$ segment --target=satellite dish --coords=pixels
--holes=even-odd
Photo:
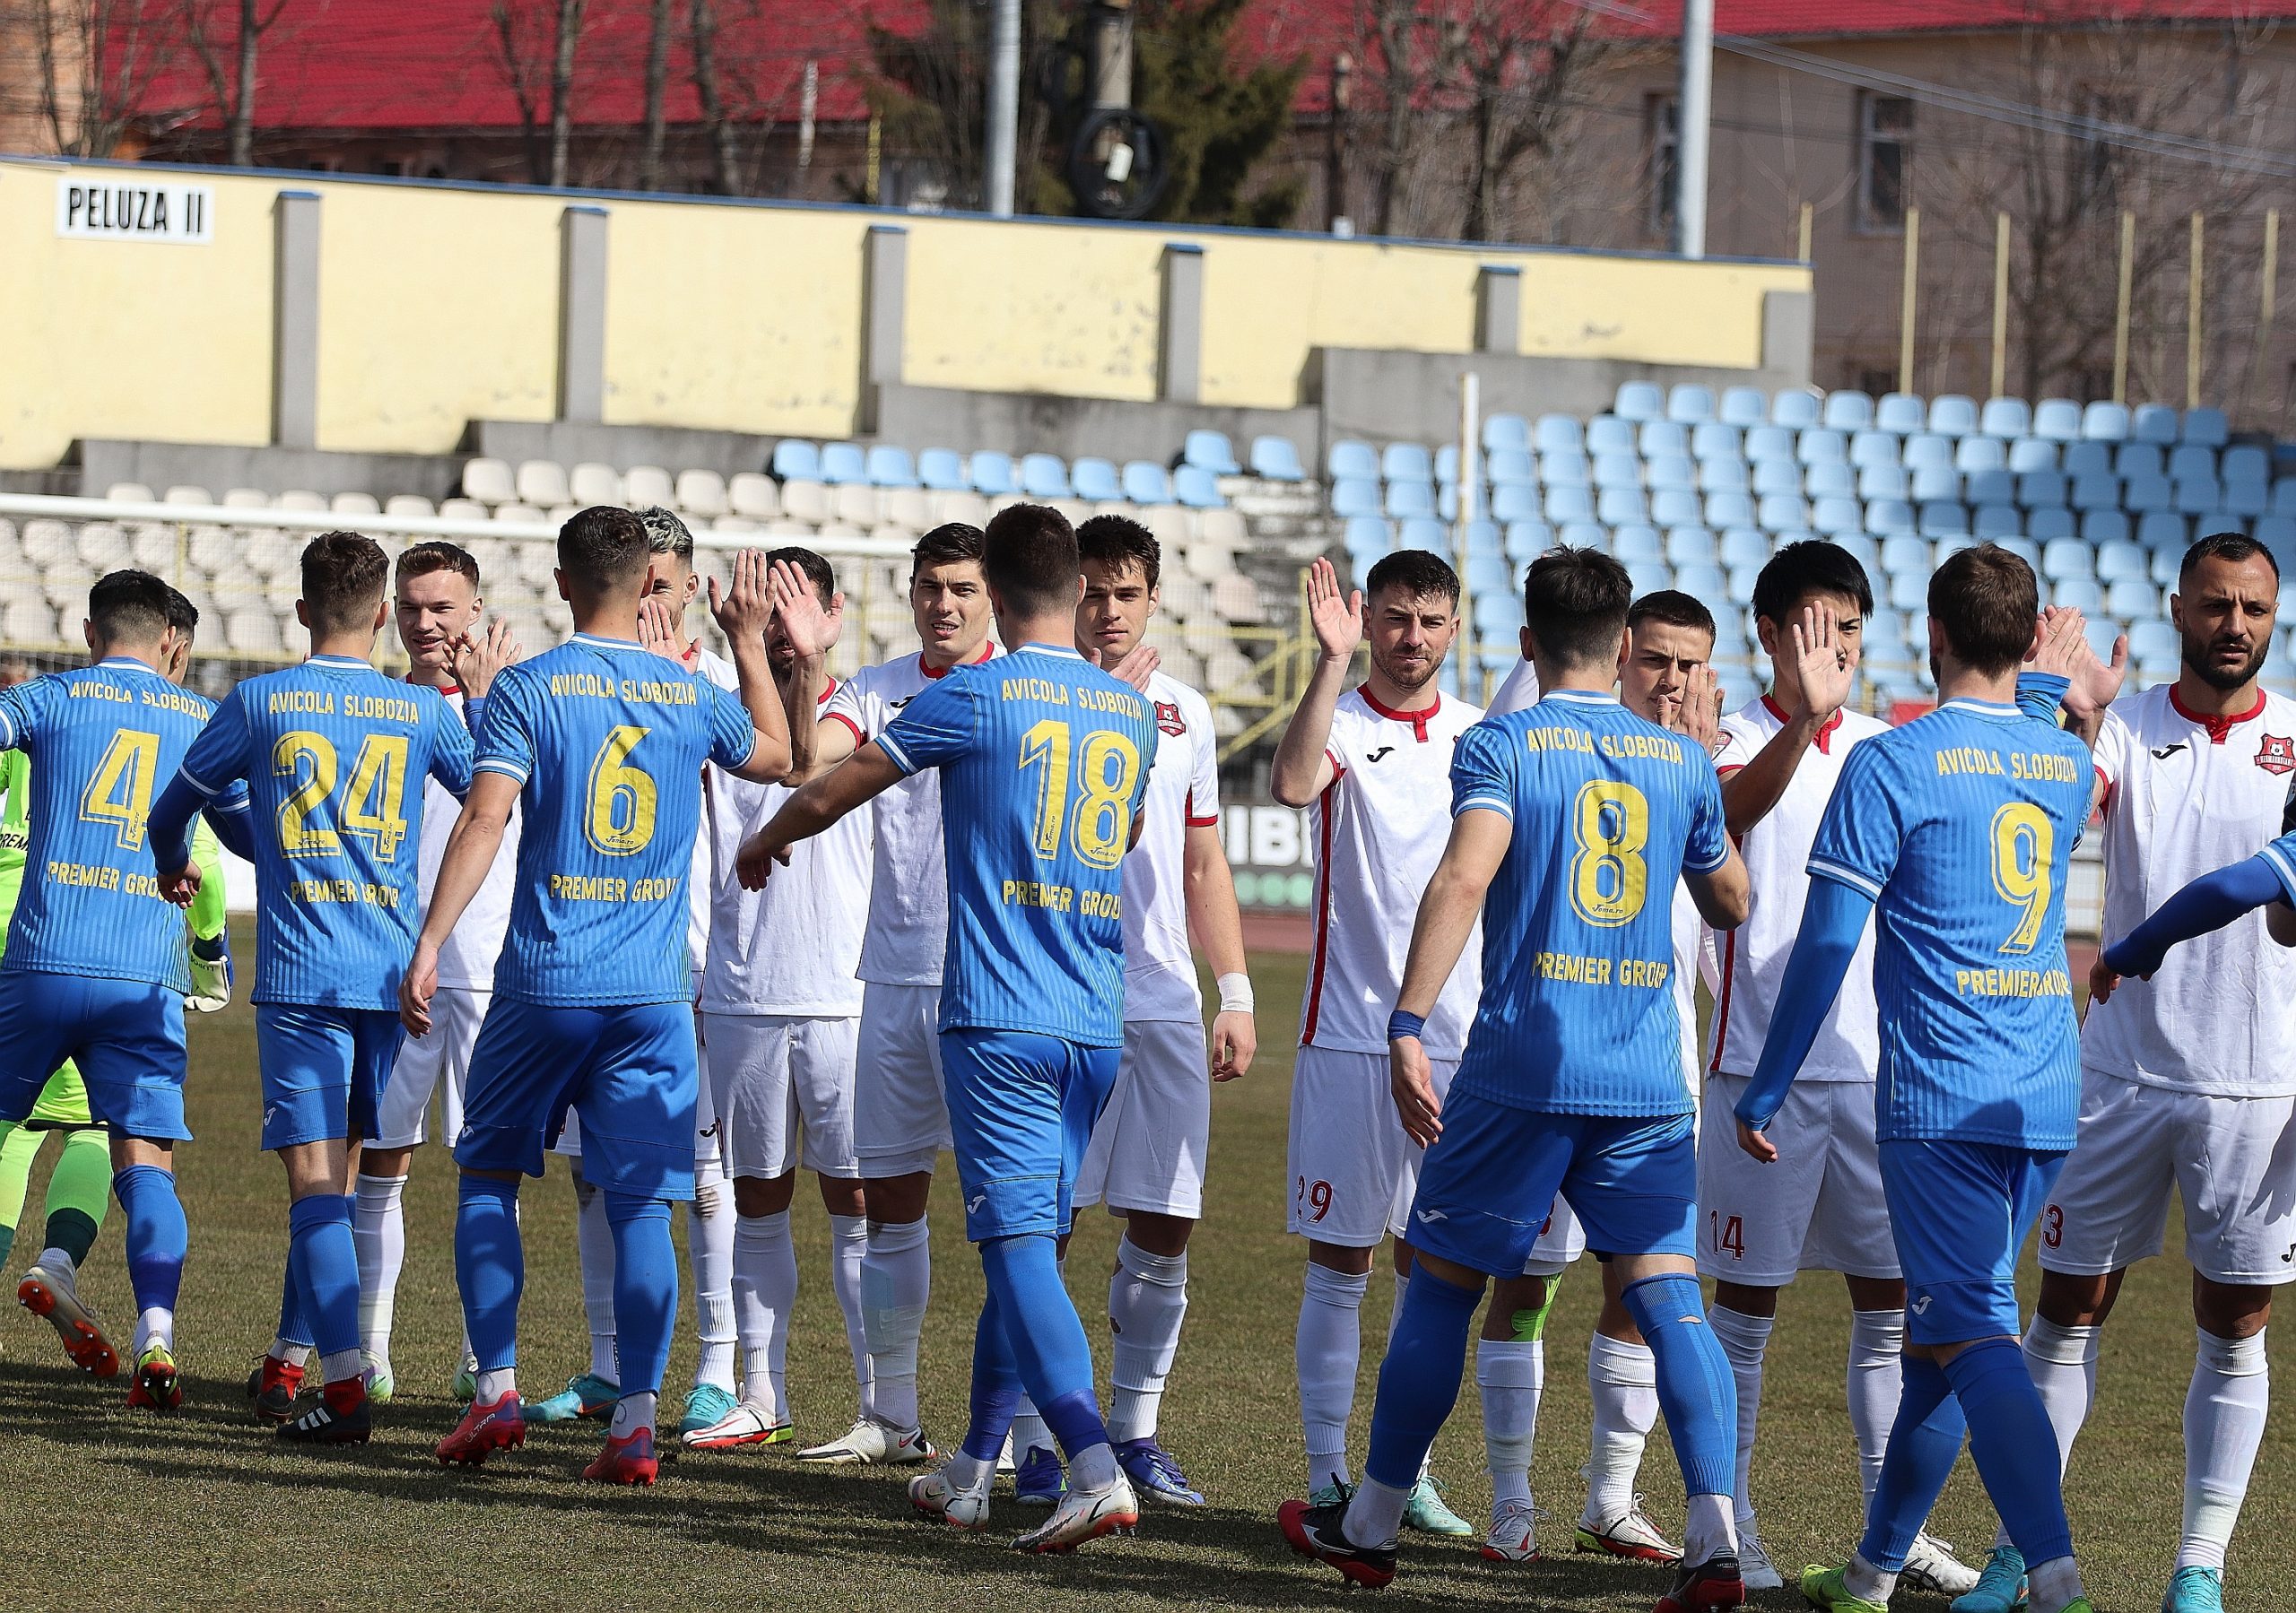
[[[1116,220],[1142,220],[1152,211],[1170,178],[1161,140],[1152,124],[1133,108],[1102,107],[1085,115],[1070,142],[1065,172],[1082,216]]]

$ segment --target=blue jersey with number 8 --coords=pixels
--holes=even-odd
[[[1809,873],[1844,883],[1876,901],[1874,974],[1881,1036],[1876,1133],[1883,1140],[1957,1140],[2054,1151],[2073,1147],[2080,1086],[2077,1033],[2064,937],[2066,882],[2071,854],[2089,811],[2092,774],[2088,750],[2078,740],[2009,706],[1956,698],[1918,720],[1863,742],[1850,754],[1813,843]]]
[[[474,767],[519,781],[522,826],[509,931],[493,980],[496,994],[552,1006],[618,1005],[688,1001],[692,993],[687,937],[689,875],[700,822],[704,763],[738,768],[750,759],[755,734],[748,712],[736,698],[635,642],[578,633],[564,645],[500,672],[484,703]]]
[[[941,999],[941,1028],[1030,1031],[1086,1045],[1121,1045],[1124,975],[1121,867],[1153,762],[1158,730],[1146,698],[1066,649],[1033,644],[996,661],[954,671],[915,698],[875,742],[905,774],[938,767],[951,904]]]

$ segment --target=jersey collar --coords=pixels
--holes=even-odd
[[[370,662],[346,656],[326,655],[315,655],[307,658],[306,664],[342,670],[372,671]]]
[[[2020,708],[2013,703],[2005,703],[1983,700],[1970,697],[1961,697],[1944,702],[1938,710],[1960,710],[1987,716],[2012,716],[2020,715]]]
[[[933,666],[919,651],[918,661],[920,672],[926,681],[937,681],[953,668]],[[979,664],[993,656],[995,646],[991,641],[984,640],[978,654],[969,662],[961,663],[966,665]]]
[[[1082,654],[1074,647],[1031,640],[1021,646],[1021,652],[1045,655],[1078,661],[1083,660]]]
[[[1420,711],[1406,711],[1387,707],[1372,694],[1368,683],[1359,687],[1358,692],[1364,702],[1375,714],[1387,720],[1410,724],[1413,728],[1416,741],[1423,743],[1428,741],[1428,724],[1441,708],[1442,699],[1439,689],[1436,692],[1434,702]]]
[[[2246,712],[2220,715],[2194,712],[2184,706],[2173,683],[2170,686],[2169,701],[2177,715],[2207,731],[2212,744],[2222,745],[2233,726],[2257,718],[2265,710],[2266,702],[2266,694],[2260,687],[2257,691],[2254,703]]]
[[[100,660],[96,663],[98,667],[125,670],[136,670],[150,672],[156,671],[147,663],[130,656],[109,656]]]
[[[1838,708],[1821,728],[1816,736],[1816,744],[1822,753],[1830,753],[1830,740],[1843,723],[1843,712]],[[1761,703],[1780,724],[1791,722],[1791,716],[1775,700],[1771,694],[1766,693],[1761,696]]]
[[[626,650],[643,650],[644,646],[636,640],[615,638],[591,633],[578,631],[571,635],[568,642],[578,643],[595,647]]]

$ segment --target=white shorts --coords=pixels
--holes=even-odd
[[[2170,1187],[2183,1201],[2186,1258],[2202,1277],[2233,1286],[2276,1286],[2296,1279],[2296,1098],[2218,1097],[2177,1091],[2085,1069],[2076,1145],[2062,1169],[2041,1219],[2039,1258],[2044,1270],[2075,1275],[2103,1275],[2162,1252]]]
[[[1524,1275],[1552,1279],[1585,1255],[1587,1244],[1584,1228],[1567,1201],[1559,1192],[1552,1202],[1549,1217],[1525,1265]]]
[[[859,1024],[852,1103],[853,1147],[861,1176],[879,1179],[935,1170],[939,1153],[951,1148],[951,1133],[942,1080],[938,1018],[939,987],[865,982]]]
[[[1779,1151],[1775,1163],[1758,1163],[1740,1148],[1731,1112],[1750,1078],[1709,1073],[1703,1104],[1717,1123],[1700,1128],[1698,1144],[1698,1269],[1701,1276],[1761,1288],[1787,1287],[1800,1270],[1829,1270],[1865,1278],[1893,1279],[1901,1275],[1883,1195],[1875,1129],[1875,1085],[1866,1082],[1796,1082],[1766,1134]]]
[[[1301,1047],[1297,1051],[1291,1093],[1288,1163],[1292,1183],[1287,1230],[1318,1242],[1350,1247],[1375,1247],[1388,1235],[1414,1194],[1421,1149],[1402,1129],[1392,1095],[1387,1055]],[[1457,1061],[1430,1060],[1438,1097],[1447,1094]]]
[[[432,1028],[427,1036],[404,1037],[378,1105],[377,1135],[370,1140],[371,1146],[388,1149],[406,1148],[426,1143],[430,1135],[426,1123],[434,1090],[438,1095],[440,1123],[437,1134],[452,1143],[462,1129],[464,1094],[473,1050],[491,1000],[491,992],[440,987],[430,1003]]]
[[[719,1126],[718,1138],[728,1176],[774,1180],[798,1167],[803,1137],[803,1165],[821,1175],[851,1179],[858,1175],[852,1139],[853,1084],[859,1024],[857,1017],[814,1018],[706,1012],[703,1016],[705,1088]]]
[[[1078,1172],[1073,1201],[1077,1209],[1106,1201],[1111,1210],[1132,1210],[1193,1218],[1200,1218],[1211,1114],[1209,1058],[1204,1027],[1196,1021],[1126,1021],[1120,1062],[1110,1097],[1094,1128]]]

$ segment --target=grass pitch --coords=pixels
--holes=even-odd
[[[1213,1505],[1199,1513],[1152,1510],[1137,1539],[1100,1543],[1070,1559],[1018,1557],[1004,1544],[1033,1514],[1002,1501],[990,1534],[965,1537],[913,1522],[901,1488],[909,1470],[817,1471],[759,1451],[683,1458],[652,1492],[606,1492],[576,1480],[601,1438],[596,1425],[534,1429],[527,1446],[474,1473],[441,1470],[430,1452],[456,1413],[446,1394],[460,1338],[451,1259],[452,1173],[441,1149],[419,1153],[406,1205],[410,1244],[393,1349],[399,1391],[369,1447],[319,1456],[284,1451],[245,1412],[241,1383],[274,1323],[286,1235],[283,1173],[256,1149],[258,1113],[251,1016],[245,1005],[193,1019],[192,1144],[178,1155],[193,1237],[178,1323],[187,1404],[170,1419],[125,1411],[123,1390],[70,1372],[48,1327],[12,1305],[0,1309],[0,1530],[13,1548],[8,1606],[887,1607],[1302,1606],[1329,1600],[1339,1582],[1283,1547],[1272,1513],[1302,1483],[1291,1352],[1303,1249],[1284,1235],[1286,1092],[1304,959],[1274,953],[1257,958],[1263,1051],[1251,1076],[1218,1090],[1207,1218],[1193,1246],[1190,1314],[1163,1417],[1165,1440]],[[2074,1453],[2069,1502],[2088,1580],[2100,1610],[2156,1606],[2180,1528],[2180,1410],[2193,1352],[2186,1268],[2172,1256],[2139,1266],[2105,1335],[2098,1405]],[[1470,1541],[1406,1540],[1403,1572],[1383,1607],[1648,1609],[1665,1588],[1661,1571],[1570,1555],[1588,1432],[1584,1353],[1598,1296],[1590,1266],[1567,1277],[1547,1332],[1549,1376],[1534,1476],[1552,1558],[1526,1567],[1484,1564]],[[1848,1305],[1838,1281],[1813,1275],[1786,1295],[1770,1354],[1755,1474],[1766,1540],[1784,1568],[1846,1553],[1860,1522],[1852,1441],[1842,1401]],[[556,1168],[524,1192],[528,1270],[521,1340],[523,1383],[539,1399],[587,1363],[569,1184]],[[979,1276],[945,1171],[935,1201],[935,1290],[923,1353],[924,1417],[944,1444],[961,1435]],[[829,1437],[849,1420],[850,1373],[824,1263],[826,1220],[804,1184],[796,1214],[803,1280],[788,1364],[800,1434]],[[2296,1516],[2285,1394],[2267,1435],[2231,1564],[2233,1606],[2279,1606],[2296,1595],[2285,1540]],[[1455,1506],[1479,1523],[1489,1500],[1472,1383],[1435,1452]],[[1106,1361],[1103,1304],[1116,1229],[1096,1210],[1081,1218],[1069,1283]],[[1976,1561],[1994,1533],[1991,1513],[1965,1460],[1941,1503],[1935,1527]],[[130,1312],[115,1210],[83,1283],[125,1349]],[[1353,1435],[1359,1468],[1389,1296],[1374,1280]],[[1681,1487],[1661,1431],[1643,1470],[1654,1516],[1678,1531]],[[671,1365],[665,1416],[693,1368],[690,1308]],[[26,1237],[35,1241],[46,1160],[34,1181]],[[1756,1601],[1797,1607],[1790,1590]]]

